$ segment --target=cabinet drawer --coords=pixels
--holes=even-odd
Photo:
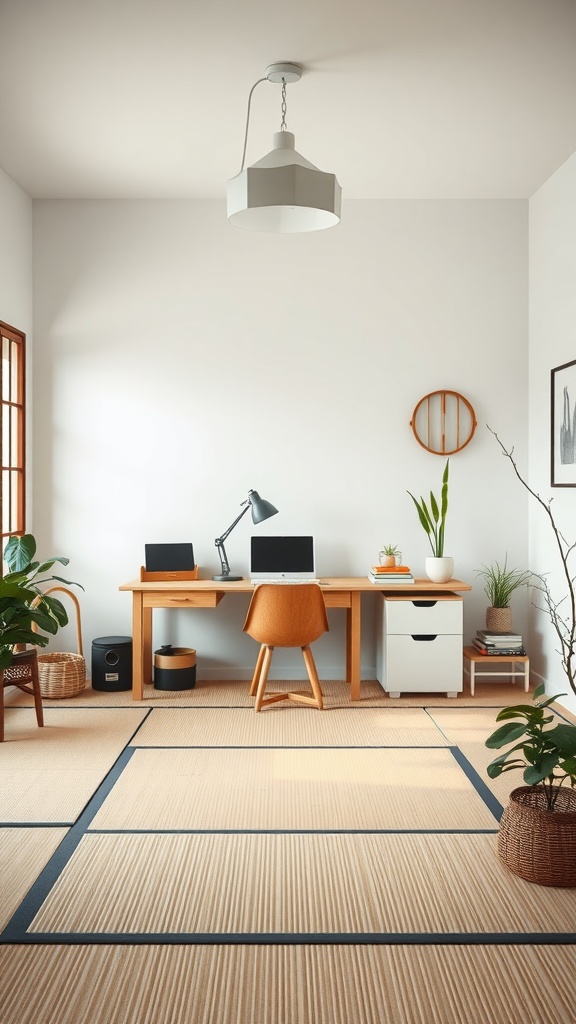
[[[439,599],[422,597],[411,600],[399,600],[392,598],[384,598],[384,613],[385,633],[390,634],[462,634],[463,626],[463,603],[461,598]]]
[[[390,635],[386,638],[384,679],[383,683],[385,691],[404,692],[460,692],[463,687],[462,656],[462,641],[460,635],[436,635],[434,639],[418,640],[409,635]]]

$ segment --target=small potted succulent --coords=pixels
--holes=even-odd
[[[381,551],[379,553],[379,561],[381,566],[388,567],[392,567],[399,563],[401,559],[401,553],[398,547],[395,545],[384,544]]]

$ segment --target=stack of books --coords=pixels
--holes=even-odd
[[[399,565],[388,567],[378,565],[373,567],[368,575],[368,579],[373,583],[381,587],[386,587],[396,585],[405,585],[414,584],[415,580],[408,566]]]
[[[512,633],[491,633],[484,630],[478,630],[476,636],[471,643],[482,653],[486,655],[498,655],[502,656],[525,655],[526,653],[523,644],[523,639],[521,635]]]

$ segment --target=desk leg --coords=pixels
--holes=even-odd
[[[346,680],[350,686],[350,697],[352,701],[360,699],[361,673],[361,592],[357,591],[350,594],[350,607],[347,611],[346,663]]]
[[[133,700],[141,701],[143,697],[144,671],[144,647],[143,596],[141,592],[133,591],[133,673],[132,692]]]
[[[143,681],[145,685],[151,685],[153,681],[152,670],[152,608],[144,608],[142,612],[143,633],[142,640],[143,659],[142,674]]]

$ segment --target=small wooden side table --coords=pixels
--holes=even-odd
[[[484,655],[474,647],[464,647],[463,653],[464,659],[464,671],[469,673],[470,681],[470,694],[474,697],[475,689],[475,680],[480,677],[495,676],[524,677],[524,691],[529,692],[529,655]],[[479,671],[476,667],[478,663],[489,665],[506,663],[511,667],[506,670],[497,670]]]

